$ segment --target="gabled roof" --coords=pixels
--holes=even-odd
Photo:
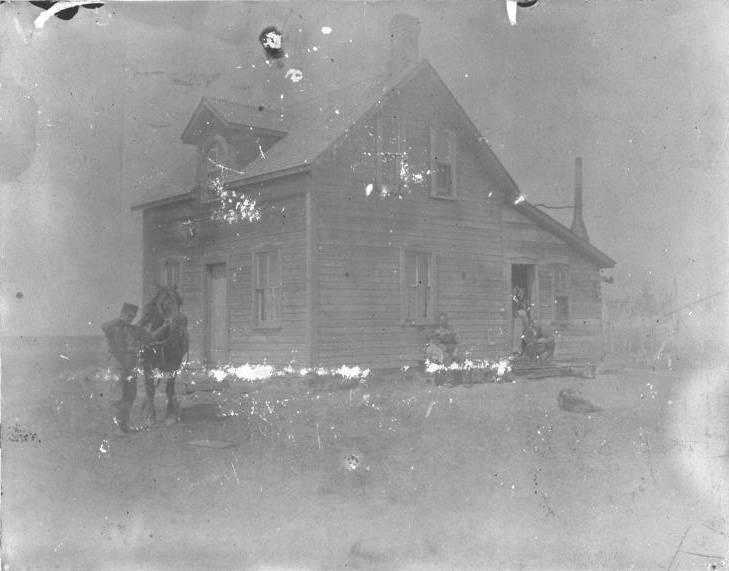
[[[298,168],[310,165],[352,127],[372,112],[397,87],[419,72],[428,62],[424,61],[398,77],[388,79],[381,77],[359,82],[302,102],[292,104],[287,108],[288,124],[288,135],[265,153],[247,166],[241,176],[230,179],[230,184],[247,182],[280,172],[287,173]]]
[[[198,104],[181,137],[184,143],[195,144],[199,135],[205,128],[205,115],[210,114],[228,128],[235,129],[250,129],[281,133],[283,136],[288,130],[288,121],[286,116],[265,108],[236,103],[223,99],[204,96]]]
[[[553,218],[522,199],[518,186],[488,145],[485,139],[435,70],[427,60],[423,60],[396,77],[381,76],[354,84],[299,103],[294,103],[286,107],[285,113],[281,114],[223,100],[204,97],[198,105],[182,136],[185,142],[192,141],[206,111],[212,114],[226,126],[243,127],[253,126],[287,133],[285,137],[245,167],[242,174],[227,181],[229,185],[240,186],[307,170],[325,152],[357,124],[366,120],[390,97],[396,94],[399,89],[421,72],[426,70],[448,96],[462,123],[474,140],[474,149],[483,164],[507,199],[507,203],[541,227],[558,237],[602,268],[614,267],[615,263],[611,258]]]

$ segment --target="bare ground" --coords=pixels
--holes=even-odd
[[[727,371],[678,373],[628,369],[589,380],[563,378],[443,389],[415,380],[377,379],[353,390],[314,391],[306,385],[266,384],[257,388],[235,383],[221,394],[198,393],[184,397],[186,408],[212,401],[232,415],[220,420],[191,421],[124,436],[111,435],[105,381],[59,371],[50,359],[29,367],[8,366],[3,370],[2,519],[4,564],[9,569],[612,569],[692,569],[721,564],[727,546]],[[603,410],[583,415],[559,409],[557,395],[564,388],[572,388]],[[197,446],[195,440],[232,442],[233,447],[219,449]]]

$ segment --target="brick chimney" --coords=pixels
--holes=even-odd
[[[390,53],[386,71],[389,76],[396,76],[412,65],[418,62],[419,58],[419,38],[421,27],[419,19],[408,14],[401,13],[394,16],[389,23]]]
[[[571,228],[572,231],[584,240],[589,242],[589,239],[583,217],[582,188],[583,190],[582,159],[581,157],[575,157],[575,187],[574,210],[574,216]]]

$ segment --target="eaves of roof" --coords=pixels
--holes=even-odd
[[[516,183],[486,141],[469,116],[429,62],[424,59],[394,79],[375,84],[360,102],[345,101],[352,106],[329,130],[329,123],[314,136],[308,129],[317,127],[305,122],[299,124],[293,119],[287,136],[270,149],[267,156],[260,157],[248,166],[245,174],[226,183],[233,187],[247,186],[307,171],[324,152],[346,136],[353,126],[368,119],[398,88],[413,78],[424,69],[428,69],[450,97],[462,120],[468,127],[477,143],[476,149],[482,161],[495,178],[498,185],[505,193],[509,204],[541,227],[563,240],[602,268],[609,268],[615,265],[614,260],[587,241],[582,239],[558,221],[524,200],[515,202],[521,194]],[[230,120],[215,108],[214,101],[203,98],[183,134],[183,140],[203,107],[210,110],[226,125]],[[178,203],[184,195],[137,205],[133,209],[147,208],[165,204],[167,200]],[[308,142],[297,140],[302,131],[306,131]],[[300,117],[309,115],[304,105],[299,109]],[[318,144],[311,144],[312,140]]]
[[[195,195],[191,192],[187,192],[163,198],[136,204],[131,207],[132,211],[144,210],[156,207],[169,206],[195,200]]]
[[[616,262],[606,254],[585,240],[584,240],[558,221],[526,201],[513,205],[515,209],[533,221],[540,226],[563,240],[576,250],[596,263],[599,268],[610,268],[614,267]]]
[[[257,111],[251,106],[235,103],[230,101],[203,96],[196,107],[181,136],[184,143],[189,144],[195,144],[195,129],[200,120],[201,114],[206,111],[213,115],[224,127],[243,129],[248,128],[267,133],[285,135],[287,131],[287,122],[275,117],[268,111]]]

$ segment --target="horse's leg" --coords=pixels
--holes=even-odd
[[[145,400],[142,407],[143,416],[146,422],[153,423],[156,419],[156,413],[154,405],[154,398],[156,389],[154,376],[151,367],[145,364],[144,369],[145,391]]]
[[[130,415],[133,404],[136,397],[137,387],[137,375],[135,371],[124,370],[121,376],[121,398],[117,405],[116,423],[122,432],[129,432],[130,428]]]
[[[171,372],[167,378],[166,383],[167,406],[166,417],[166,423],[171,424],[177,422],[179,415],[179,404],[176,397],[175,390],[175,384],[177,372]]]

